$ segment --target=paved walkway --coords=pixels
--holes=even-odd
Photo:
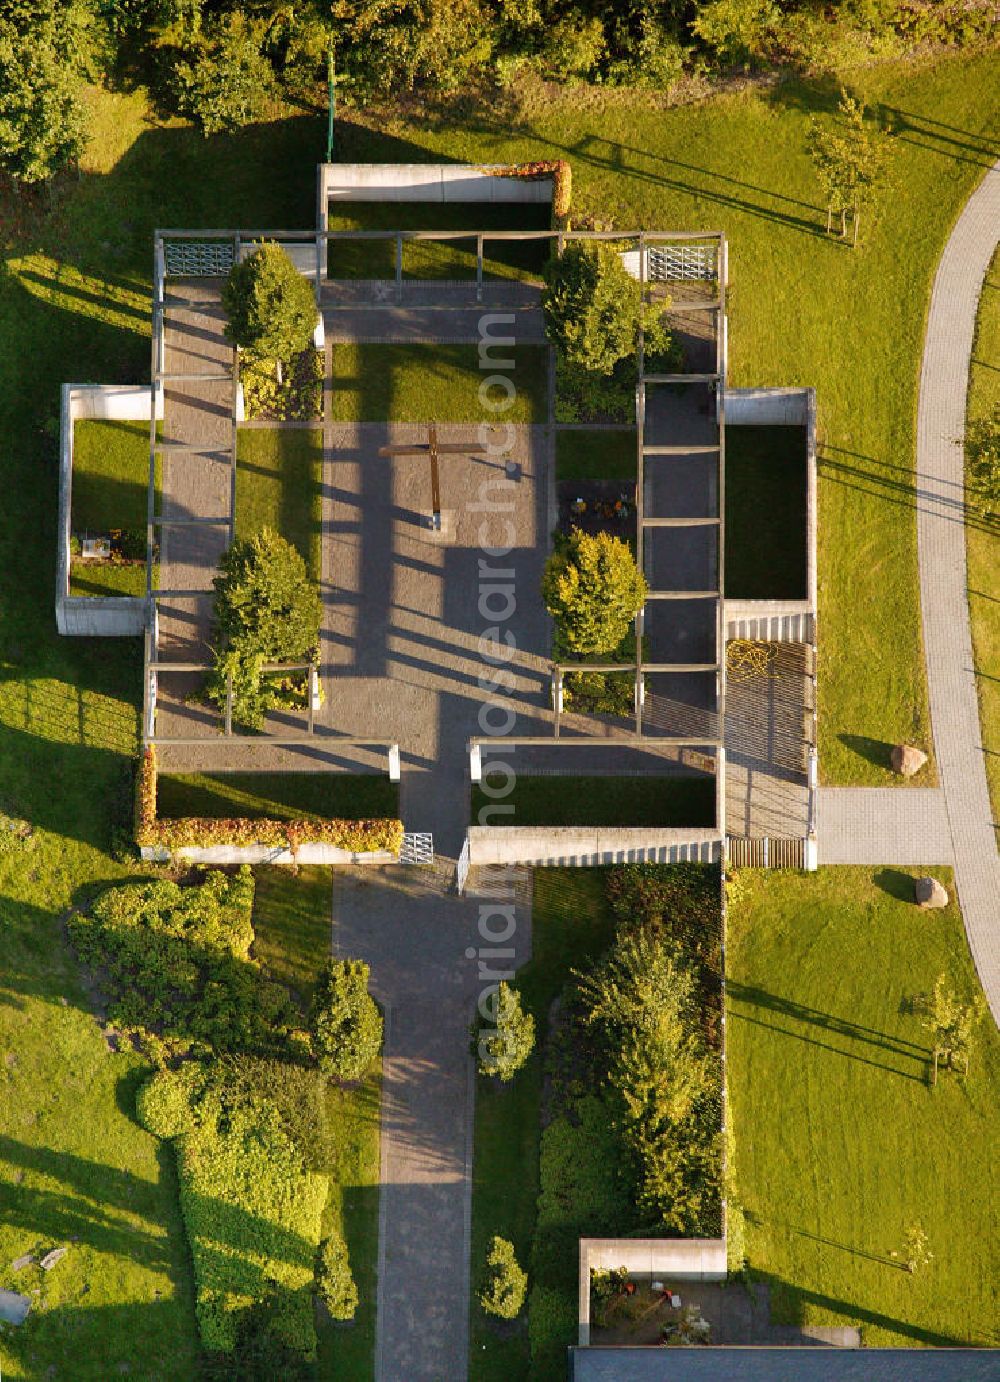
[[[432,869],[390,868],[370,872],[344,871],[335,874],[332,945],[336,954],[364,959],[371,965],[373,989],[385,1012],[380,1180],[376,1382],[459,1382],[467,1373],[474,1083],[469,1033],[477,999],[488,981],[480,975],[481,916],[496,930],[510,918],[515,928],[505,945],[513,954],[502,962],[516,968],[530,959],[531,933],[530,871],[513,869],[478,870],[466,898],[449,895],[453,869],[440,865]],[[502,915],[494,903],[514,909]]]
[[[945,795],[941,789],[909,789],[897,788],[819,788],[817,807],[817,833],[820,864],[897,865],[907,866],[951,863],[954,856]]]
[[[919,397],[917,444],[917,523],[923,628],[935,749],[953,844],[956,885],[971,950],[994,1018],[1000,1023],[1000,866],[985,772],[969,620],[963,498],[963,437],[969,369],[979,295],[1000,231],[1000,163],[996,163],[969,200],[950,237],[938,267],[928,319]]]

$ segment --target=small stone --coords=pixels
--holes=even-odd
[[[930,877],[921,877],[916,880],[914,885],[915,899],[917,905],[924,909],[938,909],[948,906],[949,898],[947,891],[939,881]]]
[[[68,1250],[65,1246],[53,1250],[46,1254],[40,1261],[41,1269],[47,1272],[53,1268],[66,1254]]]
[[[927,763],[927,755],[914,745],[904,744],[898,744],[892,747],[891,756],[891,767],[894,772],[905,777],[912,777]]]
[[[17,1258],[10,1264],[13,1271],[19,1271],[30,1265],[34,1261],[32,1253],[27,1253]]]

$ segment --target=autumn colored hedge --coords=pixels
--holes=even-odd
[[[571,165],[566,159],[537,161],[490,168],[489,173],[494,176],[506,176],[534,180],[551,177],[553,181],[552,217],[554,229],[565,229],[567,225],[572,193]]]
[[[136,815],[136,840],[140,846],[171,850],[220,846],[248,847],[258,845],[295,851],[305,843],[319,843],[356,853],[386,851],[398,855],[402,844],[403,826],[401,820],[386,818],[350,820],[336,818],[289,820],[191,817],[178,819],[158,819],[156,795],[157,767],[154,747],[146,747],[137,777]]]

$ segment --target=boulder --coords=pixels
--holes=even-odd
[[[939,881],[930,877],[921,877],[916,880],[914,885],[915,899],[918,906],[925,909],[931,909],[942,908],[948,905],[949,899],[947,891]]]
[[[916,774],[924,765],[927,761],[927,755],[921,750],[915,746],[907,744],[896,744],[891,751],[891,766],[893,771],[905,777],[910,777]]]

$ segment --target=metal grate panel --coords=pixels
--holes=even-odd
[[[406,832],[403,837],[403,843],[400,851],[399,862],[404,864],[421,865],[430,865],[434,863],[434,855],[433,834],[429,832]]]
[[[228,274],[234,263],[234,245],[228,241],[216,241],[202,242],[186,241],[164,242],[165,271],[168,276],[191,277],[222,277]]]

